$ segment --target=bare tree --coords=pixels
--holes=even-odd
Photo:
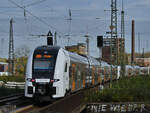
[[[19,76],[19,75],[23,75],[24,77],[25,73],[27,60],[27,57],[30,51],[30,49],[26,46],[25,45],[21,47],[16,49],[15,54],[15,74]]]
[[[16,49],[15,53],[15,57],[27,57],[30,51],[31,50],[27,47],[29,46],[24,45],[22,46],[21,47]]]

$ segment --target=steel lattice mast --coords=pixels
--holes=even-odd
[[[8,62],[8,66],[9,76],[10,74],[14,75],[14,47],[13,34],[13,19],[11,18],[10,22],[10,26],[9,39],[9,55]]]
[[[111,0],[111,23],[110,27],[111,31],[111,44],[112,42],[113,37],[114,38],[116,45],[117,46],[112,48],[116,48],[111,52],[114,53],[115,53],[115,58],[112,59],[116,59],[116,66],[118,63],[118,46],[117,31],[117,0]],[[114,43],[113,46],[114,45],[115,45]]]
[[[111,0],[111,25],[112,29],[111,27],[112,34],[112,38],[117,38],[117,0]]]
[[[113,47],[111,47],[115,44],[112,43],[112,38],[116,38],[116,42],[117,40],[117,0],[111,0],[111,23],[110,27],[111,33],[111,38],[110,49],[110,53],[111,67],[111,78],[110,82],[111,80],[110,87],[112,87],[112,65],[114,57],[113,59],[112,55],[112,51],[114,53],[112,50]],[[114,49],[116,52],[116,59],[115,57],[116,61],[116,64],[118,64],[118,47],[117,46],[113,48],[116,48]]]

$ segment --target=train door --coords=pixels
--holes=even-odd
[[[64,89],[69,90],[69,63],[67,62],[65,63],[64,74],[64,78],[63,76],[64,80],[63,78],[64,82],[63,80],[64,84]]]
[[[70,84],[71,88],[70,86],[72,92],[75,91],[75,84],[76,86],[75,80],[75,76],[76,68],[76,64],[72,63],[70,69]]]
[[[65,93],[68,93],[69,89],[69,74],[70,60],[69,55],[65,50],[64,52],[65,56],[64,65],[64,72],[63,77],[64,91]],[[67,91],[68,92],[66,92],[66,91]]]

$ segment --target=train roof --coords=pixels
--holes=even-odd
[[[42,45],[44,46],[40,46],[36,48],[35,48],[34,52],[39,52],[42,51],[40,52],[47,51],[55,54],[58,53],[58,52],[60,48],[59,46],[52,46]]]
[[[52,50],[57,51],[61,48],[58,46],[52,46],[42,45],[44,46],[39,46],[34,50]]]
[[[91,65],[100,65],[99,61],[94,58],[90,56],[85,56],[87,55],[83,56],[76,53],[70,52],[66,50],[64,50],[68,52],[69,56],[72,61],[81,63],[88,64],[90,62]],[[58,51],[62,48],[58,46],[52,46],[42,45],[44,46],[40,46],[35,49],[35,51],[49,51],[54,53],[58,53]]]
[[[86,64],[90,63],[90,65],[100,65],[99,61],[94,58],[90,56],[84,55],[80,55],[76,53],[67,51],[69,54],[69,56],[72,61]]]
[[[107,62],[103,61],[101,61],[101,66],[103,66],[101,67],[110,66]]]
[[[70,52],[66,51],[69,53],[69,56],[72,61],[81,63],[88,64],[88,62],[87,58],[72,52]]]

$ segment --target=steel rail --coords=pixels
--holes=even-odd
[[[21,94],[17,94],[9,96],[1,97],[0,98],[0,105],[4,105],[5,103],[10,102],[16,100],[17,100],[24,97],[24,94],[22,92]]]

